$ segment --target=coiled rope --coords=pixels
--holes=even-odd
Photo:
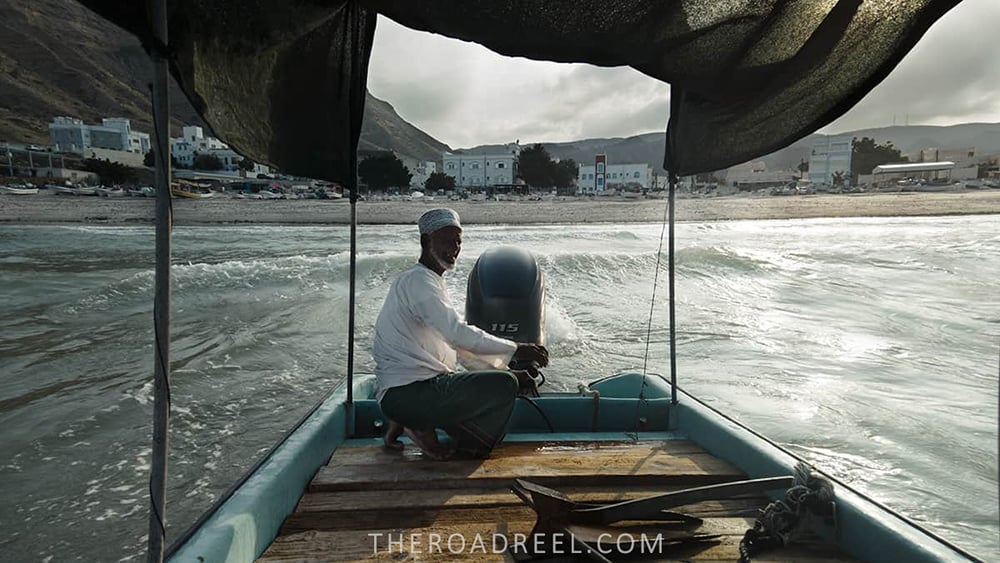
[[[751,558],[767,550],[782,547],[791,543],[812,528],[811,523],[818,517],[831,520],[836,528],[836,511],[833,485],[826,479],[812,475],[810,467],[801,462],[795,465],[793,486],[786,491],[784,498],[770,503],[764,508],[751,529],[747,530],[739,545],[740,563],[750,563]]]

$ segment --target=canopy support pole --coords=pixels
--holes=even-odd
[[[671,86],[670,91],[670,116],[668,120],[666,135],[666,152],[664,165],[668,175],[668,240],[669,332],[670,371],[671,393],[671,405],[678,404],[677,391],[676,332],[675,295],[675,213],[676,189],[678,182],[678,168],[676,160],[677,148],[675,142],[674,125],[680,113],[685,93],[683,89]]]
[[[152,460],[149,486],[151,504],[148,540],[148,562],[163,562],[166,524],[165,505],[169,416],[170,404],[169,388],[170,366],[170,283],[172,218],[170,184],[169,112],[167,55],[162,49],[168,42],[166,0],[150,0],[151,28],[159,47],[150,49],[153,72],[152,96],[156,162],[155,179],[156,190],[155,259],[154,328],[155,345]]]
[[[350,247],[349,270],[349,300],[348,325],[347,374],[347,387],[346,391],[347,421],[346,435],[349,437],[354,435],[355,425],[353,405],[354,347],[355,349],[356,265],[357,244],[356,240],[357,222],[357,181],[350,191]]]
[[[678,178],[672,171],[668,171],[669,175],[668,210],[668,275],[669,299],[669,330],[670,352],[671,400],[672,405],[677,405],[676,344],[675,301],[675,194]]]

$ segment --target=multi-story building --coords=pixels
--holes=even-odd
[[[216,138],[209,136],[205,136],[202,128],[198,126],[183,126],[181,138],[171,138],[171,156],[181,165],[187,167],[193,166],[196,157],[200,154],[216,156],[220,161],[225,171],[233,172],[238,170],[243,157],[234,151],[226,144]],[[261,173],[266,174],[270,172],[269,167],[255,163],[253,170],[247,172],[250,176]]]
[[[130,120],[126,118],[104,118],[101,125],[89,125],[76,118],[60,116],[55,118],[49,125],[51,144],[59,151],[84,153],[86,149],[95,148],[113,150],[143,154],[150,150],[150,138],[148,134],[132,130]]]
[[[443,153],[443,172],[449,176],[455,178],[456,187],[468,189],[480,189],[499,186],[510,186],[515,183],[516,175],[516,163],[518,151],[516,147],[508,152],[500,152],[485,154],[456,154],[447,152]]]
[[[851,174],[852,144],[853,137],[849,135],[839,136],[821,136],[814,141],[809,160],[809,180],[814,185],[833,185],[834,176],[839,172],[845,183],[850,183]]]
[[[580,194],[595,195],[620,190],[635,191],[651,189],[652,168],[646,163],[623,164],[609,164],[606,154],[595,155],[594,165],[579,165],[577,187]]]
[[[411,174],[411,179],[410,186],[414,188],[423,188],[431,174],[437,172],[437,163],[433,161],[422,161],[415,159],[405,157],[401,159]]]

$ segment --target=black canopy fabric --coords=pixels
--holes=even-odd
[[[170,57],[172,73],[213,132],[246,157],[272,164],[287,173],[338,182],[352,188],[376,14],[380,13],[409,27],[482,44],[498,53],[535,59],[631,67],[673,86],[665,166],[678,176],[720,169],[769,153],[811,133],[846,112],[889,73],[935,21],[961,0],[576,0],[247,0],[169,0],[169,46],[159,46],[152,41],[143,4],[129,0],[78,0],[139,37],[149,49],[160,49]]]

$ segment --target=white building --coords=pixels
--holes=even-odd
[[[57,150],[83,153],[88,149],[95,148],[145,154],[150,148],[150,138],[148,134],[131,130],[130,120],[125,118],[104,118],[101,125],[89,125],[76,118],[60,116],[55,118],[49,125],[51,143]]]
[[[200,154],[217,156],[222,164],[223,170],[232,172],[239,170],[239,165],[243,157],[228,147],[229,146],[216,138],[204,135],[203,128],[196,126],[183,126],[181,138],[171,138],[171,156],[181,165],[189,168],[193,166],[196,156]],[[253,170],[249,171],[247,175],[266,174],[270,172],[269,167],[255,163]]]
[[[838,171],[842,174],[846,185],[850,183],[852,148],[853,137],[848,135],[840,136],[824,136],[815,140],[811,151],[809,163],[809,179],[813,185],[833,185],[833,177]]]
[[[725,180],[727,184],[739,190],[752,190],[761,189],[771,186],[788,184],[797,180],[799,175],[799,171],[786,170],[768,171],[764,161],[753,161],[727,168]]]
[[[594,165],[578,165],[578,194],[599,194],[618,190],[637,191],[650,189],[652,178],[652,169],[647,163],[629,164],[608,164],[606,155],[596,155]]]
[[[509,186],[515,184],[517,149],[504,153],[482,154],[456,154],[445,152],[443,156],[443,172],[455,179],[456,187],[470,189],[483,188],[497,186]]]
[[[437,172],[437,163],[433,161],[422,161],[412,158],[400,156],[400,159],[411,174],[410,187],[422,189],[430,175]]]

